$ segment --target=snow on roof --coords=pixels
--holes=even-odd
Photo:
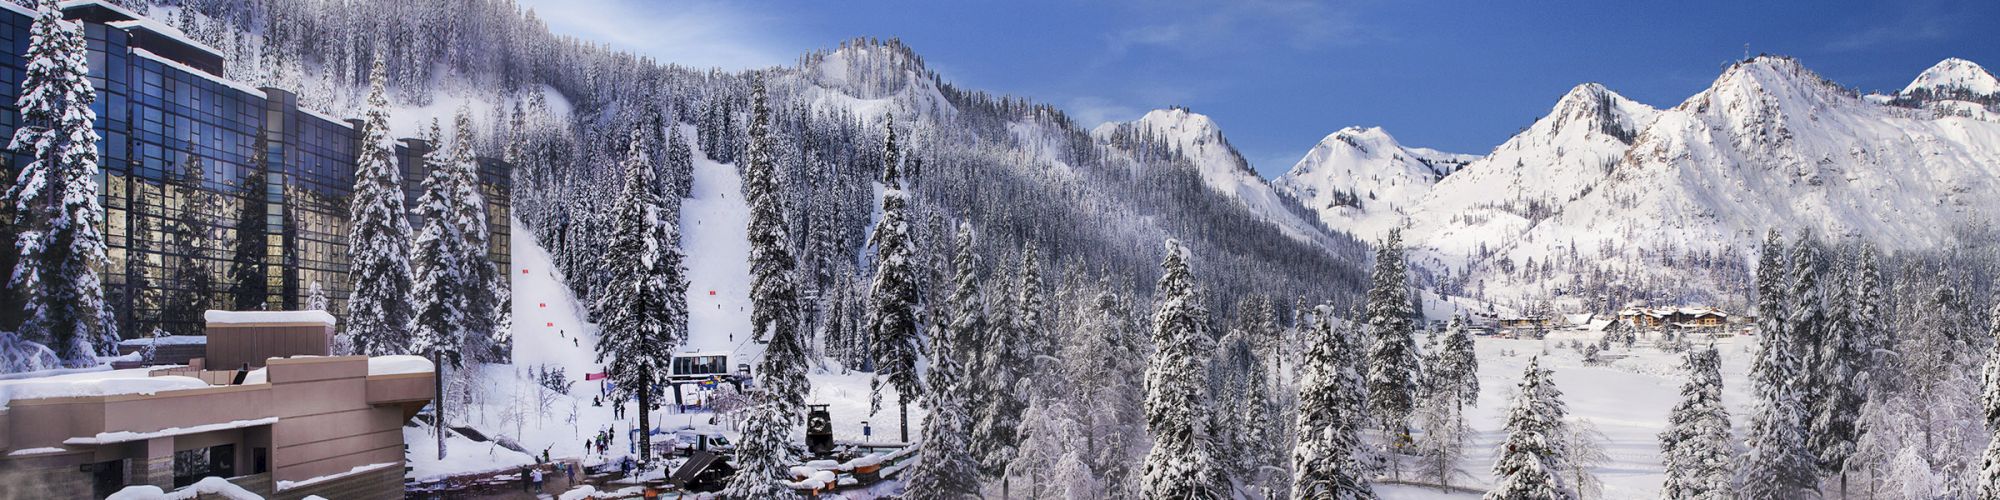
[[[64,440],[63,444],[74,445],[98,445],[119,443],[223,430],[270,425],[278,421],[278,417],[267,417],[256,419],[240,420],[187,427],[175,427],[147,432],[117,431],[100,433],[87,437],[75,437]]]
[[[310,108],[301,106],[299,110],[310,116],[316,117],[336,125],[343,127],[352,128],[352,124],[345,120],[321,113]]]
[[[153,53],[141,48],[134,47],[130,51],[136,55],[159,62],[189,74],[201,77],[260,98],[269,98],[261,89],[240,82],[214,75],[179,62]]]
[[[151,367],[121,370],[97,371],[32,378],[0,381],[0,408],[4,408],[7,402],[14,400],[137,394],[149,395],[164,391],[204,388],[210,385],[197,378],[182,376],[150,377]]]
[[[177,42],[207,53],[216,57],[226,57],[223,53],[212,47],[188,37],[185,33],[169,25],[144,17],[139,17],[135,20],[110,22],[106,25],[130,31],[136,29],[143,30],[167,37]]]
[[[0,9],[4,9],[31,18],[37,16],[37,12],[32,9],[16,4],[11,1],[0,1]]]
[[[431,361],[421,356],[410,355],[375,356],[368,359],[369,367],[369,376],[415,373],[426,373],[434,371],[434,367]]]
[[[281,480],[276,482],[276,491],[282,491],[299,487],[306,486],[351,476],[391,466],[398,465],[398,461],[363,465],[354,467],[347,471],[296,481]]]
[[[321,324],[333,327],[337,321],[329,312],[317,310],[295,311],[231,311],[209,310],[204,313],[204,320],[210,324]]]
[[[145,337],[121,340],[118,344],[126,346],[165,345],[187,345],[206,344],[206,335],[170,335],[156,338],[150,337]]]
[[[63,448],[57,447],[39,447],[16,450],[8,453],[7,456],[12,457],[58,453],[68,451]]]

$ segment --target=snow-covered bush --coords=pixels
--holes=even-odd
[[[61,368],[60,358],[49,348],[41,344],[27,340],[13,332],[0,332],[0,373],[20,373]]]

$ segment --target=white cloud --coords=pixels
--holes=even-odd
[[[1118,121],[1127,121],[1135,119],[1143,114],[1138,108],[1117,103],[1105,98],[1087,96],[1070,99],[1066,107],[1070,116],[1077,125],[1088,130],[1107,122]]]
[[[783,32],[778,17],[757,14],[754,9],[741,9],[737,3],[714,1],[675,2],[671,3],[636,0],[522,0],[524,7],[531,8],[555,33],[608,44],[614,48],[652,57],[660,61],[694,67],[718,67],[729,71],[786,64],[795,61],[796,52],[781,48],[780,41],[767,38],[770,34]]]

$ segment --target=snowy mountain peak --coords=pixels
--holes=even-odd
[[[1235,148],[1228,143],[1219,126],[1209,117],[1184,107],[1176,106],[1151,111],[1133,122],[1103,124],[1093,129],[1092,136],[1100,141],[1109,141],[1122,134],[1157,141],[1177,151],[1192,164],[1206,185],[1218,192],[1235,199],[1261,218],[1276,225],[1288,235],[1307,241],[1322,241],[1325,233],[1298,213],[1296,203],[1281,196],[1268,181],[1257,174]]]
[[[1949,93],[1964,93],[1979,96],[1991,96],[2000,95],[2000,79],[1993,74],[1974,62],[1957,58],[1947,58],[1924,71],[1901,91],[1901,95],[1908,95],[1924,90],[1934,94]]]
[[[1439,180],[1457,171],[1477,157],[1404,146],[1381,127],[1345,127],[1326,136],[1284,175],[1272,182],[1278,190],[1307,204],[1328,226],[1348,230],[1364,238],[1373,238],[1402,224],[1407,207],[1423,197]]]
[[[1584,83],[1573,88],[1556,102],[1549,115],[1535,125],[1551,136],[1573,131],[1580,133],[1601,133],[1629,143],[1638,130],[1655,111],[1649,106],[1630,100],[1598,83]]]

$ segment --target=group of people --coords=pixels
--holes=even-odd
[[[540,493],[544,490],[545,475],[543,471],[544,464],[540,463],[530,466],[523,466],[521,477],[524,492]],[[548,465],[553,467],[555,473],[567,479],[569,485],[575,485],[577,481],[575,465],[569,462],[548,462]]]
[[[586,440],[584,444],[585,453],[594,452],[600,456],[606,455],[615,434],[610,428],[599,430],[594,437]]]

